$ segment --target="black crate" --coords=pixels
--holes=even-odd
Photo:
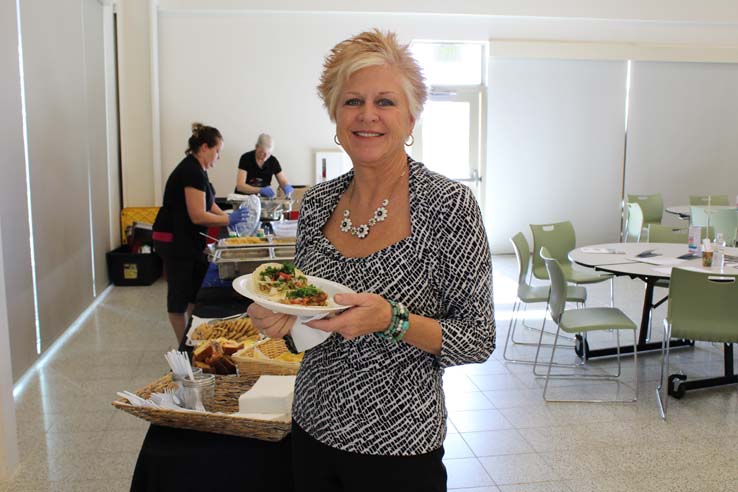
[[[106,254],[109,277],[114,284],[120,286],[133,286],[150,285],[160,277],[162,273],[162,260],[156,253],[138,254],[130,253],[127,246],[122,246]]]

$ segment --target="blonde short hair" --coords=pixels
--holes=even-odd
[[[353,73],[363,68],[374,66],[388,65],[397,69],[402,77],[402,85],[409,104],[411,114],[416,121],[419,117],[427,97],[427,91],[421,69],[410,53],[408,45],[400,45],[394,32],[383,33],[377,29],[356,35],[337,44],[326,57],[318,89],[319,94],[329,114],[331,121],[335,123],[339,97],[343,86]]]
[[[255,146],[271,149],[273,148],[273,140],[270,134],[263,133],[258,136]]]

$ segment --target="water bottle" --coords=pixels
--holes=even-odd
[[[715,259],[714,266],[719,267],[721,270],[724,266],[724,255],[726,244],[723,233],[721,232],[717,232],[715,238]]]

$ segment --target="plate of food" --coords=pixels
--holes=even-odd
[[[233,282],[234,289],[240,294],[251,299],[257,304],[274,312],[298,316],[318,316],[343,310],[351,306],[337,304],[333,299],[334,295],[340,293],[354,293],[353,290],[341,284],[317,277],[306,275],[290,263],[276,263],[272,262],[262,264],[252,273],[238,277]]]

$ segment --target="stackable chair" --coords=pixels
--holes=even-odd
[[[648,225],[649,242],[658,243],[665,243],[682,244],[687,245],[688,239],[689,229],[655,224]],[[654,310],[667,300],[668,295],[651,307],[649,315],[649,331],[647,340],[650,340],[652,329],[652,320]],[[711,227],[702,227],[701,232],[701,239],[708,237],[714,237],[714,229]],[[656,286],[669,289],[670,279],[658,279],[655,284]]]
[[[667,226],[655,224],[650,224],[648,227],[648,232],[649,242],[659,243],[688,244],[688,228]],[[714,227],[703,227],[701,233],[701,238],[710,237],[714,237]]]
[[[504,360],[515,363],[528,364],[533,364],[534,360],[514,359],[507,356],[510,340],[513,344],[537,346],[542,343],[524,342],[515,341],[514,336],[518,321],[518,317],[521,307],[533,303],[546,303],[546,310],[540,330],[544,331],[548,309],[548,301],[550,289],[549,285],[533,286],[528,282],[528,278],[530,259],[530,251],[528,242],[522,233],[517,233],[510,239],[518,262],[518,280],[517,299],[514,303],[503,353]],[[587,292],[584,287],[568,286],[566,290],[566,301],[583,305],[586,301]],[[543,346],[551,346],[551,344],[543,344]]]
[[[728,196],[726,195],[689,195],[689,206],[729,206]]]
[[[691,224],[693,225],[713,227],[715,233],[722,233],[728,245],[734,245],[736,238],[736,232],[738,228],[738,212],[734,209],[717,209],[698,206],[690,206],[691,216]],[[714,238],[714,236],[709,237]]]
[[[633,402],[637,400],[638,384],[636,325],[619,309],[611,307],[586,308],[580,309],[566,310],[566,280],[563,268],[554,256],[544,247],[539,252],[551,281],[551,287],[549,299],[549,309],[551,316],[557,327],[555,338],[545,376],[545,382],[543,390],[544,401],[573,402]],[[591,331],[615,329],[617,336],[617,357],[618,369],[617,374],[593,375],[583,375],[574,373],[566,374],[551,374],[555,354],[560,332],[571,333],[586,333]],[[548,399],[547,394],[549,381],[553,379],[606,380],[615,381],[621,374],[620,333],[624,329],[633,331],[633,353],[635,384],[635,391],[632,399],[615,399],[611,400],[593,399]],[[539,364],[540,346],[536,353],[534,364],[534,374]]]
[[[626,226],[624,238],[625,242],[640,242],[642,233],[644,226],[644,214],[641,207],[638,203],[628,203],[627,206],[628,214],[628,218],[626,222]]]
[[[662,345],[661,370],[661,378],[657,390],[659,411],[662,418],[666,419],[668,400],[668,394],[674,391],[674,379],[685,380],[685,376],[681,375],[667,376],[669,369],[670,337],[721,343],[738,343],[738,302],[738,275],[713,274],[676,268],[672,271],[669,293],[669,304],[666,318],[664,322],[664,337]],[[670,386],[672,391],[667,391]]]
[[[627,194],[627,204],[636,203],[642,208],[644,228],[651,224],[661,224],[663,213],[663,200],[661,194],[651,194],[647,195],[635,194]]]
[[[537,279],[547,281],[549,277],[544,262],[539,253],[544,246],[560,264],[567,282],[579,285],[593,284],[609,280],[611,281],[611,306],[613,302],[614,288],[613,274],[575,269],[568,258],[568,253],[574,249],[576,244],[576,238],[573,226],[570,221],[538,225],[530,224],[534,242],[534,253],[532,261],[532,275]]]

